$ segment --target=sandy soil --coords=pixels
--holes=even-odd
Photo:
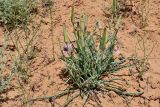
[[[65,89],[68,85],[62,80],[61,76],[63,68],[65,67],[63,62],[58,59],[60,55],[60,46],[63,46],[63,24],[66,23],[67,28],[72,38],[72,30],[71,26],[70,19],[71,8],[74,3],[77,14],[84,12],[89,16],[89,28],[92,28],[95,24],[96,20],[100,20],[102,23],[102,25],[106,25],[110,14],[103,12],[104,6],[111,6],[111,0],[56,0],[52,9],[54,26],[51,27],[51,21],[49,12],[46,7],[45,7],[40,4],[38,8],[38,15],[32,17],[36,23],[43,22],[40,28],[39,35],[39,40],[37,45],[40,49],[38,56],[34,60],[34,62],[31,67],[33,70],[27,84],[23,84],[24,90],[17,88],[19,83],[13,82],[14,84],[11,89],[2,95],[2,100],[0,97],[0,107],[23,107],[22,102],[26,99],[35,98],[39,96],[49,96],[59,92]],[[135,54],[135,48],[137,49],[138,55],[141,55],[141,50],[138,45],[138,41],[137,40],[141,37],[143,37],[145,41],[146,53],[149,53],[154,45],[154,49],[150,55],[149,64],[149,71],[145,72],[141,80],[137,79],[135,76],[127,77],[122,77],[131,84],[127,87],[132,87],[132,90],[143,90],[144,94],[140,97],[123,97],[118,95],[113,92],[105,93],[98,93],[99,101],[97,102],[95,101],[95,97],[91,98],[88,103],[87,101],[86,107],[160,107],[160,58],[160,4],[160,0],[150,0],[149,12],[148,17],[148,26],[142,29],[140,23],[140,17],[138,13],[138,8],[141,1],[139,0],[132,0],[133,6],[127,11],[122,11],[123,16],[122,23],[120,30],[118,34],[118,44],[121,53],[125,56],[127,56]],[[48,101],[39,101],[31,103],[24,106],[31,107],[58,107],[66,101],[67,95],[61,98],[54,101],[54,106]],[[68,107],[81,107],[83,102],[81,98],[77,97]],[[52,61],[52,35],[55,49],[56,61]],[[0,29],[0,43],[4,42],[3,41],[3,28]],[[131,72],[127,69],[116,74],[118,75]],[[131,4],[126,2],[127,6]],[[121,8],[123,8],[123,4]]]

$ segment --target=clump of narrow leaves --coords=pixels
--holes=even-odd
[[[113,32],[109,32],[108,33],[107,28],[101,29],[102,34],[97,37],[95,33],[89,33],[87,30],[87,18],[85,15],[81,16],[79,20],[75,22],[74,9],[72,11],[71,21],[73,25],[75,40],[75,44],[72,44],[69,40],[67,32],[65,26],[64,29],[64,36],[65,46],[64,50],[67,54],[67,57],[65,54],[63,58],[67,66],[67,72],[69,75],[69,80],[72,82],[73,86],[74,86],[84,91],[95,89],[100,86],[103,82],[101,78],[103,74],[116,72],[116,71],[120,69],[116,68],[115,69],[115,64],[119,64],[114,59],[114,49],[116,42],[116,36],[118,31],[118,27],[120,23],[121,17],[118,19],[116,27],[115,27]],[[96,39],[100,40],[99,41],[99,45],[97,47]],[[71,50],[70,51],[68,46],[72,46]],[[68,48],[68,49],[65,49],[67,44]]]
[[[33,101],[48,99],[52,102],[52,99],[56,99],[61,97],[70,93],[74,93],[75,92],[61,107],[65,107],[74,99],[79,96],[83,96],[81,97],[84,98],[84,105],[85,105],[89,97],[93,92],[100,91],[113,91],[119,95],[128,96],[138,96],[144,93],[142,92],[132,92],[134,93],[129,92],[122,86],[113,83],[117,83],[116,79],[114,78],[105,80],[104,81],[103,76],[118,72],[121,69],[130,66],[130,64],[123,64],[124,60],[116,60],[114,53],[116,44],[116,38],[118,31],[121,19],[121,17],[119,17],[115,26],[113,29],[108,29],[107,27],[103,28],[101,27],[100,23],[96,23],[96,26],[93,32],[88,32],[87,26],[87,16],[85,15],[81,15],[80,19],[76,19],[74,11],[74,8],[72,8],[71,20],[73,27],[73,32],[75,40],[76,41],[70,41],[69,36],[65,25],[64,28],[64,41],[65,43],[63,51],[63,55],[62,60],[65,62],[66,66],[66,73],[68,74],[68,78],[67,82],[71,84],[70,85],[66,90],[61,92],[61,93],[51,96],[41,97],[29,100],[28,102]],[[76,90],[80,90],[78,94],[77,94]],[[99,33],[97,35],[97,29]]]
[[[87,17],[84,15],[81,16],[79,20],[75,20],[75,18],[74,9],[72,9],[71,21],[73,26],[73,32],[75,39],[75,43],[74,43],[70,40],[65,25],[64,28],[64,38],[65,44],[63,58],[64,62],[66,63],[68,76],[68,81],[70,81],[72,85],[75,89],[80,89],[82,93],[84,92],[88,92],[92,90],[100,90],[113,91],[120,95],[133,96],[138,96],[142,94],[143,92],[130,93],[126,91],[126,89],[122,87],[118,87],[111,83],[115,80],[114,79],[108,80],[104,80],[102,79],[103,75],[108,74],[116,73],[118,71],[123,68],[130,66],[130,64],[126,65],[127,64],[123,64],[123,60],[116,60],[114,53],[115,53],[116,38],[118,31],[121,19],[121,17],[119,17],[115,26],[112,30],[109,31],[107,27],[103,28],[101,27],[99,23],[96,24],[98,29],[100,32],[100,34],[97,34],[96,29],[92,32],[88,32],[87,29]]]

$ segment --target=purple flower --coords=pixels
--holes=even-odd
[[[72,44],[68,43],[64,45],[63,51],[66,52],[71,52],[73,49]]]

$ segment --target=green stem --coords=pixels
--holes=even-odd
[[[143,94],[143,92],[132,92],[122,91],[118,89],[109,87],[99,86],[109,91],[112,91],[118,94],[119,95],[129,96],[133,97],[137,97]]]
[[[60,93],[50,96],[41,97],[37,98],[31,99],[25,102],[26,103],[32,102],[35,101],[41,101],[47,99],[53,98],[56,99],[61,97],[69,93],[73,93],[75,91],[73,90],[67,89],[69,90],[66,90]]]

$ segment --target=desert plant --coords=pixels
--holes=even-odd
[[[32,27],[32,31],[31,29],[25,29],[24,32],[20,29],[22,32],[21,32],[16,29],[12,33],[10,32],[7,33],[7,31],[4,33],[6,33],[5,35],[7,42],[5,40],[2,44],[0,48],[0,94],[4,93],[9,90],[9,89],[15,85],[15,81],[17,82],[16,86],[18,85],[20,86],[18,86],[22,94],[23,99],[20,101],[26,101],[27,97],[26,87],[25,86],[27,82],[28,84],[28,80],[32,71],[32,67],[31,66],[33,63],[34,59],[37,55],[37,50],[36,46],[38,33],[37,35],[37,29],[36,27]],[[5,97],[0,95],[1,99],[5,99]],[[24,39],[24,33],[27,38]],[[10,45],[13,48],[9,48]],[[7,53],[6,49],[9,49]]]
[[[1,58],[0,63],[0,93],[5,89],[8,84],[10,80],[10,76],[6,75],[4,75],[4,69],[7,61],[5,56],[3,52],[2,53],[2,49],[0,49],[0,60]]]
[[[36,50],[35,46],[37,42],[37,29],[33,27],[32,28],[31,32],[30,29],[25,29],[23,33],[27,37],[24,41],[22,34],[21,36],[22,33],[18,32],[17,28],[12,34],[9,30],[8,32],[6,31],[4,36],[6,39],[0,48],[0,84],[0,92],[1,92],[9,85],[13,78],[17,77],[16,76],[24,82],[27,80],[31,71],[30,65],[31,65],[33,60],[36,56],[36,54],[37,50]],[[13,46],[12,52],[13,50],[15,54],[13,55],[9,52],[10,53],[5,53],[6,51],[5,49],[9,46]],[[11,62],[8,67],[6,65],[9,59]]]
[[[69,75],[69,80],[71,80],[73,86],[74,86],[84,91],[95,89],[98,87],[101,87],[102,84],[107,84],[106,82],[101,79],[102,75],[105,74],[109,74],[114,73],[118,71],[122,68],[126,67],[126,65],[121,65],[123,62],[115,60],[114,55],[114,50],[116,43],[116,36],[118,31],[121,18],[122,17],[119,17],[116,25],[113,32],[109,32],[108,33],[107,28],[104,28],[99,30],[103,30],[103,34],[99,34],[99,46],[96,46],[95,37],[95,33],[91,34],[92,33],[87,32],[87,18],[85,15],[81,17],[79,21],[75,21],[74,10],[75,9],[72,10],[71,21],[73,26],[75,39],[75,44],[72,44],[69,40],[65,26],[64,28],[64,39],[65,43],[64,52],[67,52],[67,56],[64,55],[63,59],[65,62],[67,66],[67,72]]]
[[[123,60],[116,60],[114,53],[114,51],[116,43],[116,38],[118,31],[121,19],[121,17],[119,17],[116,25],[112,31],[108,31],[107,27],[98,29],[99,28],[99,24],[97,24],[97,30],[104,33],[97,34],[96,30],[93,31],[95,32],[88,32],[87,25],[87,17],[86,15],[82,15],[79,20],[75,20],[75,15],[74,8],[72,8],[71,20],[73,27],[73,32],[75,40],[74,42],[69,40],[69,36],[67,32],[66,26],[64,24],[64,41],[65,43],[63,51],[62,50],[63,55],[62,60],[65,62],[66,66],[66,72],[68,75],[67,83],[71,84],[70,85],[68,89],[59,94],[51,96],[35,98],[28,101],[27,102],[39,100],[50,99],[50,101],[53,97],[55,99],[60,97],[69,93],[73,93],[76,90],[80,90],[80,92],[74,96],[73,96],[66,101],[67,102],[62,105],[62,107],[66,107],[72,100],[80,95],[85,100],[84,105],[88,99],[90,92],[101,91],[113,91],[118,94],[120,95],[129,96],[138,96],[144,93],[142,92],[137,92],[133,93],[127,92],[125,88],[114,83],[117,79],[115,78],[110,79],[106,80],[102,79],[104,75],[108,75],[116,72],[123,68],[130,66],[130,64],[125,64],[124,65]],[[99,42],[97,43],[96,41],[98,38]]]
[[[65,44],[64,51],[68,52],[70,51],[72,52],[67,54],[69,55],[66,57],[64,55],[63,60],[66,62],[67,66],[67,71],[69,75],[69,79],[73,82],[73,86],[74,85],[82,90],[89,90],[94,89],[98,86],[101,76],[105,73],[112,73],[115,71],[111,70],[114,68],[114,64],[117,62],[114,62],[113,53],[114,47],[116,43],[116,37],[118,30],[120,19],[119,19],[116,27],[114,32],[110,34],[107,33],[107,29],[105,27],[103,30],[103,35],[100,35],[100,43],[99,47],[96,47],[96,43],[94,37],[94,35],[89,34],[87,31],[87,19],[85,15],[84,17],[84,26],[82,26],[82,18],[81,16],[81,21],[75,22],[73,19],[72,23],[74,27],[74,35],[76,39],[75,42],[76,45],[74,45],[67,40],[69,40],[65,29],[64,27]],[[68,49],[72,46],[71,50]],[[108,44],[108,47],[105,46]],[[73,15],[72,13],[72,17],[74,17]]]
[[[27,79],[30,72],[31,71],[30,66],[31,65],[33,60],[36,56],[37,51],[36,49],[36,45],[38,36],[37,31],[38,33],[38,28],[33,26],[31,28],[27,28],[23,30],[21,31],[23,32],[19,32],[19,30],[17,29],[13,32],[12,32],[14,36],[13,38],[12,36],[8,35],[11,43],[15,46],[16,54],[15,59],[13,63],[12,71],[16,72],[20,78],[21,77],[23,79]],[[25,39],[22,38],[26,37],[25,38]]]
[[[27,24],[33,8],[34,2],[34,0],[0,0],[0,23],[7,25],[10,27],[17,27],[21,26],[22,28],[22,26]]]

